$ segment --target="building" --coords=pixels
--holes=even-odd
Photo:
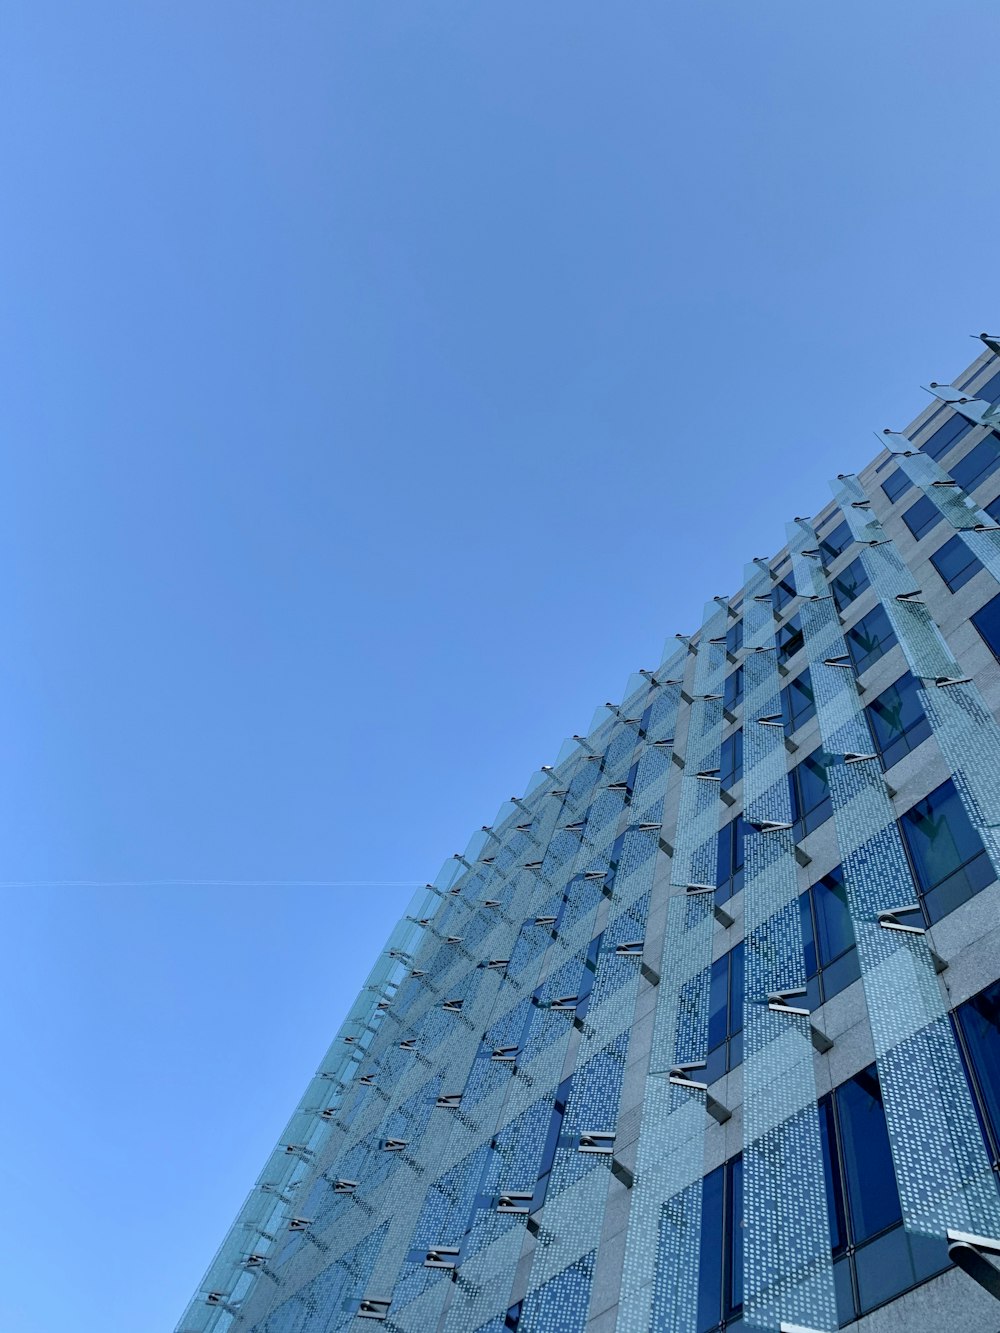
[[[709,601],[701,630],[673,641],[666,662],[631,678],[622,704],[601,707],[586,738],[576,737],[416,898],[380,958],[178,1327],[181,1333],[328,1333],[376,1326],[419,1333],[709,1333],[713,1330],[997,1333],[1000,1319],[1000,1016],[1000,342],[984,337],[985,350],[954,386],[933,386],[929,406],[862,471],[833,483],[835,499],[811,519],[795,518],[779,555],[750,563],[741,592]]]

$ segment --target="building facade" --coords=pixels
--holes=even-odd
[[[622,704],[608,706],[426,886],[396,929],[185,1314],[177,1333],[323,1333],[381,1327],[411,1333],[714,1333],[718,1330],[998,1333],[1000,1306],[1000,828],[1000,342],[985,338],[981,357],[901,433],[882,433],[883,449],[866,469],[833,482],[834,500],[811,519],[796,518],[777,557],[750,562],[741,592],[709,601],[700,630],[674,639],[666,661],[631,678]]]

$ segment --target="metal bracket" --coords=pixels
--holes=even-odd
[[[1000,1255],[1000,1240],[969,1233],[948,1229],[946,1235],[949,1256],[955,1264],[1000,1301],[1000,1270],[986,1255]]]
[[[806,994],[805,988],[797,988],[789,991],[768,993],[768,1011],[809,1018],[810,1039],[815,1050],[821,1054],[826,1054],[833,1048],[834,1042],[811,1021],[809,1009],[789,1004],[788,1000]]]

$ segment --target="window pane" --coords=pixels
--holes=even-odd
[[[882,483],[882,489],[891,501],[895,502],[912,487],[913,482],[898,468]]]
[[[724,1167],[719,1167],[703,1178],[698,1310],[698,1333],[707,1333],[717,1327],[722,1317],[722,1269],[724,1236],[723,1231],[723,1197]]]
[[[786,624],[778,629],[776,637],[779,662],[785,663],[803,647],[804,641],[799,614],[790,619]]]
[[[1000,660],[1000,596],[993,599],[971,617],[972,622],[975,627],[995,656]]]
[[[983,882],[984,867],[979,862],[986,859],[982,844],[961,803],[953,782],[949,779],[903,815],[900,823],[913,863],[919,888],[924,895],[937,888],[947,886],[948,895],[931,916],[935,919],[972,895],[992,880],[992,874]]]
[[[730,1035],[740,1032],[743,1027],[744,979],[744,945],[742,941],[730,952],[730,997],[729,1030]]]
[[[713,1048],[725,1040],[728,1034],[728,996],[729,974],[729,955],[725,954],[712,964],[711,973],[708,1026],[708,1048]]]
[[[720,766],[720,781],[723,789],[728,790],[741,780],[743,764],[743,735],[742,730],[738,730],[722,742]]]
[[[743,620],[741,619],[731,625],[728,630],[726,636],[726,647],[728,652],[734,654],[742,647],[743,641]]]
[[[847,1237],[844,1201],[837,1152],[831,1095],[820,1098],[818,1106],[830,1235],[832,1251],[835,1255],[846,1247]]]
[[[729,1176],[729,1205],[727,1217],[728,1228],[730,1232],[728,1286],[726,1315],[734,1313],[741,1308],[743,1301],[743,1174],[742,1157],[738,1157],[728,1164]]]
[[[930,735],[930,728],[920,700],[917,682],[907,671],[903,676],[873,701],[866,710],[878,749],[887,769]]]
[[[860,674],[874,663],[897,642],[884,608],[878,605],[845,633],[847,645],[855,666],[856,671]]]
[[[723,699],[724,707],[730,710],[734,709],[742,699],[743,693],[743,666],[741,665],[724,680]]]
[[[969,1049],[974,1077],[985,1106],[995,1145],[1000,1143],[1000,982],[996,982],[961,1006],[957,1012],[957,1017]]]
[[[929,497],[922,495],[914,504],[904,512],[902,516],[904,522],[914,537],[918,540],[931,531],[942,518],[941,512]]]
[[[808,668],[788,684],[782,692],[783,721],[788,731],[793,732],[815,714],[815,703],[810,674]]]
[[[956,412],[950,419],[936,431],[931,436],[922,447],[923,451],[936,460],[956,444],[973,429],[973,424]]]
[[[1000,448],[996,437],[990,434],[966,456],[951,467],[951,476],[965,491],[970,492],[995,472],[1000,465]]]
[[[772,587],[772,604],[775,611],[779,613],[796,597],[797,593],[790,575],[787,575]]]
[[[805,968],[807,979],[817,975],[819,968],[819,964],[814,932],[810,891],[806,890],[799,898]]]
[[[829,534],[820,540],[820,548],[827,560],[833,560],[851,545],[853,538],[850,528],[846,520],[842,520]]]
[[[859,556],[833,579],[832,589],[837,608],[842,612],[864,591],[870,586],[869,577]]]
[[[844,1170],[853,1241],[856,1245],[902,1219],[879,1084],[874,1065],[835,1090],[839,1119]]]
[[[997,373],[980,388],[974,392],[975,397],[994,404],[1000,401],[1000,373]]]
[[[964,541],[960,536],[956,535],[951,538],[931,556],[931,562],[950,590],[955,592],[973,577],[983,567]]]
[[[800,763],[793,772],[792,795],[795,820],[802,821],[804,833],[809,833],[819,826],[831,813],[827,772],[828,758],[821,747]]]
[[[817,940],[820,964],[824,967],[856,944],[841,869],[839,866],[811,887],[816,919]]]

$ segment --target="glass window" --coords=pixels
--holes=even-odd
[[[783,717],[786,728],[790,734],[815,715],[815,700],[809,671],[807,667],[803,672],[786,686],[781,692]]]
[[[776,638],[779,662],[786,663],[804,646],[804,640],[800,617],[797,613],[784,625],[777,630]]]
[[[996,981],[959,1007],[956,1013],[956,1018],[968,1050],[971,1070],[973,1089],[984,1109],[992,1137],[991,1154],[995,1160],[1000,1150],[1000,981]]]
[[[815,909],[819,958],[821,966],[827,967],[856,945],[841,867],[839,866],[811,887],[811,892]]]
[[[973,392],[975,397],[994,404],[1000,401],[1000,372],[998,372],[979,389]]]
[[[742,778],[743,760],[743,735],[742,730],[738,730],[722,742],[721,751],[720,780],[723,790],[729,790]]]
[[[915,539],[919,540],[934,528],[942,517],[941,512],[927,495],[922,496],[902,514],[903,520]]]
[[[702,1179],[702,1205],[697,1327],[700,1333],[709,1333],[719,1327],[722,1317],[722,1278],[723,1274],[725,1167],[718,1167]]]
[[[883,606],[879,604],[845,633],[845,639],[857,673],[860,674],[880,659],[897,641]]]
[[[784,607],[790,603],[797,595],[791,575],[786,575],[777,582],[772,588],[772,604],[775,612],[780,614]]]
[[[879,1082],[875,1068],[871,1066],[835,1090],[852,1239],[856,1245],[902,1220]]]
[[[912,482],[901,469],[896,468],[882,483],[882,489],[893,504],[913,486]]]
[[[995,436],[989,435],[963,458],[954,464],[951,469],[951,476],[966,492],[970,492],[1000,468],[1000,443]]]
[[[798,836],[802,837],[813,831],[831,815],[831,804],[827,771],[830,758],[819,748],[794,768],[789,776],[792,796],[793,815],[798,827]]]
[[[971,616],[971,621],[996,658],[1000,661],[1000,596],[997,596]]]
[[[718,836],[717,887],[716,900],[721,903],[742,890],[744,881],[744,824],[742,816],[738,815],[735,819],[721,829]]]
[[[838,610],[842,612],[863,592],[871,585],[860,556],[858,557],[832,580],[832,591]]]
[[[729,653],[734,654],[743,646],[743,635],[744,627],[743,620],[739,619],[729,626],[726,636],[726,648]]]
[[[913,866],[916,881],[931,921],[935,922],[993,881],[993,872],[984,848],[963,807],[953,782],[949,779],[903,815],[900,824]]]
[[[849,547],[854,539],[850,528],[846,520],[842,520],[829,534],[820,540],[820,549],[828,561],[835,559]]]
[[[727,1164],[727,1186],[726,1237],[728,1241],[728,1270],[725,1276],[725,1312],[727,1320],[741,1309],[743,1300],[743,1181],[742,1157],[738,1157]]]
[[[931,734],[931,729],[920,700],[918,683],[908,671],[873,701],[866,710],[875,741],[885,767],[890,768]]]
[[[725,678],[723,690],[723,707],[731,711],[735,709],[743,698],[743,690],[744,670],[741,664],[730,675]]]
[[[945,424],[938,428],[921,448],[926,453],[934,459],[938,460],[973,429],[973,425],[958,413],[954,413]]]
[[[962,537],[956,534],[947,541],[930,557],[932,564],[951,592],[955,592],[973,577],[983,567],[978,559],[973,554]]]

